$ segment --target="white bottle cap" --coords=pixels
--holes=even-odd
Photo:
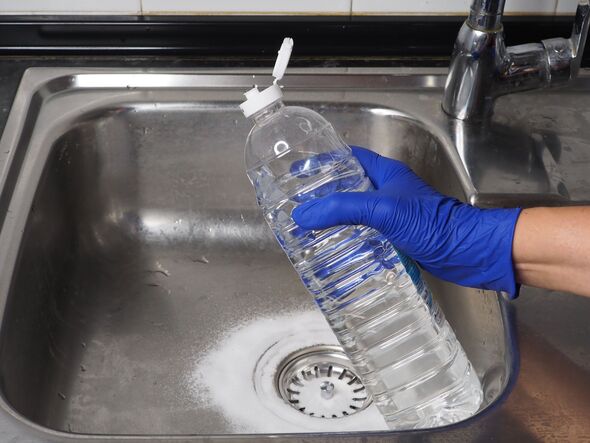
[[[245,116],[248,117],[267,107],[273,103],[281,99],[283,95],[280,87],[277,83],[278,80],[282,79],[286,70],[289,61],[293,46],[293,39],[289,38],[285,38],[279,51],[273,70],[273,76],[275,79],[272,85],[260,92],[256,86],[245,93],[246,101],[240,104],[240,107]]]
[[[274,83],[269,87],[261,91],[260,91],[255,87],[251,89],[244,94],[247,100],[240,104],[240,107],[245,117],[249,117],[254,114],[282,98],[283,94],[279,85]]]

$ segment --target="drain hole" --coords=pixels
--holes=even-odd
[[[302,413],[312,417],[320,418],[342,418],[356,413],[367,407],[372,401],[360,379],[355,373],[349,360],[339,347],[333,346],[313,346],[296,352],[288,356],[280,363],[275,381],[278,392],[286,403]]]

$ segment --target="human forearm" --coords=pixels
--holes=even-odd
[[[590,297],[590,207],[564,207],[562,208],[533,208],[523,210],[517,222],[513,244],[513,258],[517,281],[523,284],[550,289],[572,292]]]
[[[326,197],[311,200],[295,208],[292,213],[294,221],[303,229],[318,230],[340,225],[364,225],[378,230],[400,251],[411,257],[434,276],[461,285],[506,292],[513,298],[516,294],[516,282],[533,286],[578,293],[590,297],[590,207],[511,209],[480,209],[441,194],[427,184],[406,165],[396,160],[385,158],[363,148],[353,147],[353,154],[365,170],[375,189],[365,192],[337,192]]]

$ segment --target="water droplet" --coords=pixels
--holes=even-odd
[[[209,260],[204,256],[200,256],[202,257],[194,258],[192,260],[193,262],[197,262],[205,264],[209,264]]]

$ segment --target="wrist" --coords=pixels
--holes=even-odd
[[[513,254],[513,247],[516,230],[516,226],[522,210],[521,208],[512,208],[508,209],[485,209],[487,218],[486,223],[487,227],[491,230],[491,239],[490,246],[493,250],[490,259],[491,259],[490,268],[493,276],[487,289],[490,289],[507,293],[509,298],[514,300],[518,295],[518,288],[516,276],[516,271]]]
[[[454,231],[458,244],[458,248],[464,256],[465,275],[463,279],[465,285],[479,288],[507,293],[510,299],[516,298],[518,293],[512,252],[516,226],[521,210],[520,208],[503,209],[485,209],[474,207],[468,204],[461,203],[454,208],[456,213],[453,219]]]

